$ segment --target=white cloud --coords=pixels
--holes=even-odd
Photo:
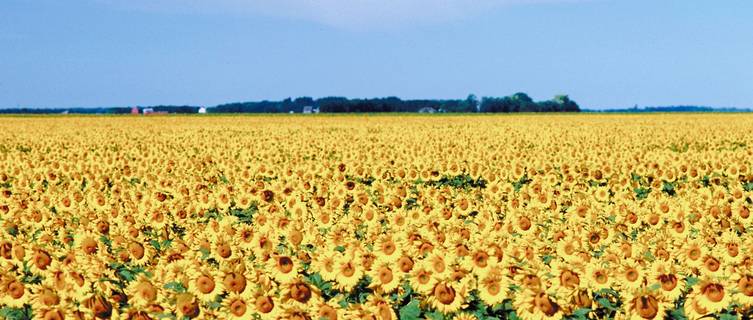
[[[532,4],[560,2],[575,2],[583,0],[96,0],[125,7],[135,7],[142,9],[175,12],[191,12],[257,14],[274,17],[305,20],[345,29],[390,29],[397,26],[416,24],[427,24],[449,21],[471,17],[489,10],[511,5]]]

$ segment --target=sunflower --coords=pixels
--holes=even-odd
[[[201,312],[200,304],[197,298],[193,294],[187,293],[178,293],[175,297],[175,303],[173,311],[178,317],[192,318],[196,318]]]
[[[136,280],[131,281],[126,289],[126,292],[130,298],[128,303],[137,308],[146,308],[157,302],[161,294],[159,286],[153,284],[145,275],[140,275]]]
[[[693,309],[702,310],[705,310],[709,313],[714,313],[722,311],[724,308],[728,307],[732,299],[732,293],[730,292],[730,288],[725,287],[724,283],[705,278],[697,285],[693,287],[697,289],[688,295],[687,302],[692,301]]]
[[[32,302],[32,295],[29,291],[29,287],[14,276],[10,275],[4,275],[0,281],[0,292],[2,292],[2,298],[0,298],[0,304],[11,307],[18,308],[22,307],[25,304]]]
[[[706,246],[702,245],[700,241],[693,239],[695,240],[687,240],[675,249],[680,251],[674,255],[678,256],[685,266],[693,268],[700,268],[703,264],[703,257],[708,255],[708,251]]]
[[[191,279],[187,288],[188,292],[196,296],[198,300],[206,303],[214,301],[215,297],[222,292],[223,289],[221,283],[222,280],[219,275],[218,272],[210,268],[199,268],[192,271],[190,275]]]
[[[630,290],[634,290],[639,288],[644,284],[644,280],[647,274],[643,267],[634,260],[630,259],[621,261],[620,269],[615,271],[615,283],[625,289]]]
[[[232,266],[228,266],[223,268],[222,280],[221,285],[223,292],[230,293],[246,294],[251,289],[248,281],[249,275],[249,271],[244,271],[240,268],[233,268]]]
[[[463,306],[466,295],[466,288],[463,284],[446,282],[442,281],[435,284],[431,291],[430,296],[425,299],[434,309],[444,313],[449,313],[457,311]]]
[[[611,288],[611,287],[615,280],[613,276],[613,270],[605,266],[599,264],[591,263],[586,266],[584,281],[585,280],[588,287],[594,290],[598,290]]]
[[[340,290],[349,291],[359,282],[363,274],[364,270],[352,259],[346,256],[342,256],[337,263],[335,268],[336,272],[335,280],[336,284],[336,287],[340,289]]]
[[[315,256],[311,266],[312,269],[317,271],[321,275],[324,280],[329,281],[334,281],[337,276],[337,268],[339,257],[337,252],[325,252]]]
[[[414,265],[412,269],[408,278],[412,288],[416,291],[423,294],[429,294],[434,287],[436,282],[436,279],[433,274],[432,268],[425,263],[427,262],[421,261]]]
[[[401,247],[399,242],[394,241],[392,235],[386,235],[378,238],[378,239],[374,244],[374,252],[377,256],[377,259],[386,263],[395,263],[401,256],[402,252]]]
[[[744,273],[735,273],[731,278],[729,287],[734,288],[732,289],[733,295],[732,299],[737,303],[744,306],[749,307],[753,306],[753,276],[749,272],[741,271]]]
[[[387,298],[385,298],[378,293],[376,294],[370,295],[365,304],[367,309],[377,316],[377,319],[392,320],[396,320],[398,319],[397,315],[394,310],[390,300]]]
[[[579,288],[585,288],[587,284],[584,278],[584,274],[582,265],[576,264],[570,264],[557,261],[551,263],[551,269],[554,276],[552,279],[552,287],[554,291],[559,293],[570,292]]]
[[[296,258],[283,255],[276,255],[267,261],[267,270],[269,270],[273,278],[279,283],[286,283],[297,277],[298,273],[301,268],[300,264]]]
[[[236,292],[230,292],[229,295],[222,300],[222,305],[221,309],[226,319],[246,319],[250,318],[252,313],[252,309],[251,300],[246,296],[240,294]]]
[[[526,289],[513,300],[513,305],[519,318],[524,320],[545,319],[563,319],[563,313],[559,304],[549,295],[546,292]]]
[[[277,319],[283,310],[282,309],[282,304],[275,295],[268,293],[259,292],[253,296],[251,302],[252,300],[253,305],[251,309],[254,314],[260,316],[261,319],[268,320]]]
[[[479,298],[487,304],[493,306],[502,303],[505,299],[509,298],[508,293],[509,281],[498,269],[494,269],[479,278],[477,289]]]
[[[381,292],[386,293],[390,293],[396,289],[400,284],[399,273],[393,271],[392,266],[390,263],[380,261],[376,263],[368,273],[369,276],[372,280],[371,287],[376,288]]]
[[[673,306],[666,301],[662,295],[648,290],[638,290],[626,299],[627,303],[626,306],[628,319],[664,319],[665,317],[666,308]]]

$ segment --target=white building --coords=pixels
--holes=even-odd
[[[419,108],[418,113],[435,113],[437,110],[431,107],[424,107],[420,109]]]
[[[207,111],[206,107],[201,107],[198,109],[198,113],[201,114],[206,114],[207,112]]]
[[[318,114],[319,112],[319,108],[315,108],[312,106],[305,106],[303,109],[303,113],[306,114],[311,114],[313,113]]]

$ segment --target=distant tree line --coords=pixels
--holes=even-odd
[[[604,110],[581,110],[585,112],[614,113],[654,113],[677,112],[751,112],[751,109],[726,107],[721,108],[717,108],[706,106],[699,106],[683,105],[681,106],[653,106],[641,107],[635,106],[632,108],[608,109]]]
[[[464,99],[415,99],[403,100],[397,97],[357,99],[350,99],[343,97],[325,97],[316,99],[309,97],[288,98],[280,101],[269,101],[243,102],[229,103],[207,108],[208,113],[301,113],[307,107],[323,113],[352,113],[413,112],[426,111],[452,113],[472,113],[476,112],[493,113],[538,112],[580,112],[579,106],[566,95],[559,95],[550,100],[536,102],[524,93],[517,93],[506,97],[484,97],[479,100],[473,93]],[[0,113],[53,113],[108,114],[128,114],[132,112],[132,107],[114,107],[112,108],[73,108],[35,109],[31,108],[1,109]],[[138,107],[141,112],[146,108],[150,108],[157,112],[180,113],[197,113],[200,106],[172,106],[160,105],[156,106]]]
[[[418,99],[404,100],[394,97],[363,99],[350,99],[343,97],[326,97],[315,99],[308,97],[290,98],[280,101],[243,102],[223,104],[211,109],[211,112],[227,113],[238,112],[261,113],[287,113],[291,112],[300,113],[306,107],[315,108],[324,113],[377,112],[416,112],[430,108],[438,112],[460,112],[464,113],[481,112],[580,112],[579,106],[566,95],[560,95],[551,100],[535,102],[525,93],[518,93],[507,97],[484,97],[480,100],[474,95],[470,95],[465,99]]]

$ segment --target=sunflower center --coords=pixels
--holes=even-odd
[[[286,274],[292,271],[293,267],[293,260],[288,257],[285,256],[278,258],[278,270]]]
[[[735,244],[729,244],[728,246],[727,244],[727,249],[728,255],[732,257],[736,257],[739,253],[739,247]]]
[[[474,256],[474,261],[475,265],[481,268],[483,268],[487,266],[488,256],[488,254],[484,252],[477,252]]]
[[[724,297],[725,294],[723,286],[722,286],[718,284],[708,284],[702,288],[702,292],[709,300],[713,302],[717,302],[721,301]]]
[[[230,245],[229,245],[226,243],[222,243],[217,246],[217,251],[219,256],[223,258],[227,258],[231,256],[232,252]]]
[[[700,258],[701,252],[699,248],[695,247],[691,249],[690,249],[688,253],[688,258],[690,258],[692,260],[698,260],[696,259]]]
[[[306,303],[311,297],[311,291],[309,287],[304,283],[296,283],[291,286],[290,291],[291,297],[295,300],[302,303]]]
[[[332,320],[336,320],[338,318],[336,310],[335,309],[327,305],[323,305],[319,310],[318,315],[320,319]]]
[[[203,275],[199,277],[198,277],[196,281],[197,288],[198,288],[201,293],[206,294],[207,294],[213,291],[215,287],[215,283],[213,279],[207,276]]]
[[[541,286],[541,282],[539,278],[535,275],[528,274],[523,277],[523,281],[522,282],[524,286],[531,288],[537,288]]]
[[[43,304],[47,306],[57,305],[60,301],[60,299],[54,292],[50,291],[45,291],[39,295],[39,301]]]
[[[650,295],[643,295],[632,300],[635,308],[640,316],[645,319],[651,319],[655,318],[659,311],[659,305],[658,300],[654,297]]]
[[[487,285],[486,289],[489,294],[493,295],[497,295],[501,290],[501,288],[498,282],[496,281],[493,282]]]
[[[671,291],[676,288],[678,281],[677,277],[673,274],[663,274],[658,277],[658,279],[661,284],[661,288],[665,291]]]
[[[535,296],[534,301],[536,308],[548,316],[552,316],[559,310],[559,306],[550,299],[546,293],[540,292]]]
[[[749,297],[753,296],[753,277],[748,275],[747,275],[738,280],[738,289],[745,295]]]
[[[237,299],[230,304],[230,308],[229,308],[232,314],[236,316],[243,316],[246,312],[247,307],[245,302],[243,300]]]
[[[596,273],[594,274],[596,282],[597,282],[600,284],[604,284],[608,281],[608,277],[606,273],[602,271],[596,271]]]
[[[344,276],[349,277],[353,276],[355,274],[356,270],[352,263],[353,262],[348,262],[344,264],[341,269],[341,272]]]
[[[385,283],[383,284],[389,283],[393,280],[393,276],[392,272],[389,268],[385,267],[381,268],[378,275],[379,275],[379,279],[381,283]]]
[[[129,244],[128,249],[129,253],[136,259],[141,259],[144,255],[144,248],[141,244],[137,243],[133,243]]]
[[[598,233],[592,232],[589,236],[589,241],[590,243],[595,245],[596,243],[597,245],[600,240],[600,237]]]
[[[573,296],[572,300],[574,304],[580,307],[591,307],[592,301],[591,296],[589,295],[587,290],[580,290]]]
[[[626,279],[631,282],[635,281],[638,279],[639,275],[637,271],[633,268],[632,267],[626,271]]]
[[[720,264],[719,261],[712,257],[708,257],[704,263],[705,267],[710,271],[714,272],[718,270],[720,268]]]
[[[246,287],[246,278],[241,275],[235,272],[233,272],[228,274],[224,277],[223,282],[226,288],[227,288],[231,291],[240,293],[244,291]]]
[[[529,219],[526,217],[521,217],[518,223],[518,226],[524,231],[526,231],[530,229],[532,225],[530,219]]]
[[[93,254],[97,252],[97,243],[94,239],[90,238],[87,238],[82,241],[82,245],[81,246],[83,251],[87,254]]]
[[[36,267],[44,271],[51,262],[51,259],[49,255],[45,252],[43,251],[38,251],[34,258],[34,263]]]
[[[455,299],[456,294],[453,288],[443,283],[435,285],[434,291],[434,295],[439,302],[443,304],[448,305],[452,303]]]
[[[24,294],[25,292],[25,288],[23,284],[17,281],[13,281],[8,285],[7,290],[8,295],[10,295],[13,299],[17,299],[21,298]]]
[[[49,310],[44,313],[43,318],[45,320],[62,320],[64,319],[64,315],[62,314],[60,310],[52,309],[54,310]]]
[[[256,310],[262,313],[268,313],[272,311],[274,307],[274,303],[272,299],[266,296],[262,296],[257,298],[255,302]]]
[[[157,295],[157,292],[153,285],[147,282],[142,282],[138,287],[137,291],[138,291],[139,295],[145,300],[150,302],[155,300]]]
[[[580,283],[580,281],[579,276],[575,273],[569,270],[564,270],[560,275],[560,281],[564,287],[569,288],[573,288],[577,287]]]

